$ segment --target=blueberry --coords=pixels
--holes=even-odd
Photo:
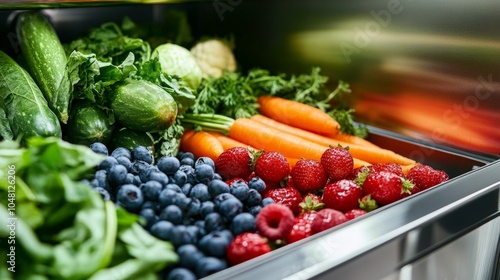
[[[171,156],[163,156],[158,160],[156,164],[159,170],[166,174],[170,176],[175,174],[175,172],[179,169],[180,165],[180,162],[178,158]]]
[[[197,244],[198,240],[204,236],[205,235],[200,232],[200,228],[191,223],[190,223],[186,225],[186,231],[193,237],[195,241],[194,244]]]
[[[133,160],[136,161],[138,160],[146,162],[150,164],[153,162],[153,157],[151,152],[146,147],[142,146],[137,146],[133,148],[131,152]]]
[[[203,156],[196,159],[194,166],[195,168],[199,165],[203,164],[207,164],[211,166],[213,170],[214,168],[215,170],[215,165],[214,161],[211,158]]]
[[[197,183],[196,182],[195,174],[195,170],[192,166],[188,165],[182,165],[179,167],[179,171],[181,171],[185,173],[186,175],[186,182],[193,184]],[[177,184],[181,185],[180,183],[176,181]]]
[[[110,168],[118,164],[117,160],[114,157],[108,156],[98,164],[97,169],[98,170],[104,170],[108,172],[109,172]]]
[[[111,156],[112,156],[118,159],[118,157],[122,157],[122,156],[130,160],[132,159],[131,153],[129,149],[122,147],[117,147],[112,151]]]
[[[151,208],[144,208],[144,207],[140,210],[139,214],[145,221],[144,227],[147,229],[148,229],[159,220],[158,216],[156,214],[155,210]]]
[[[176,198],[175,205],[179,206],[179,208],[185,212],[187,211],[189,206],[193,199],[186,196],[181,193],[179,194],[178,194]]]
[[[193,153],[189,152],[184,152],[181,154],[181,158],[180,158],[181,160],[187,158],[192,159],[194,162],[195,158],[195,157]]]
[[[200,216],[203,218],[210,213],[214,212],[214,203],[211,201],[205,201],[201,203],[200,210]]]
[[[110,169],[108,176],[108,180],[111,186],[116,187],[125,183],[127,176],[128,172],[126,167],[120,164],[113,165]]]
[[[143,183],[142,182],[139,176],[138,175],[134,175],[133,181],[133,184],[137,186],[141,186],[139,185]],[[134,174],[130,173],[131,174],[133,175]]]
[[[176,191],[169,189],[162,189],[160,193],[158,199],[159,202],[162,207],[165,207],[171,205],[177,205],[177,201],[180,197]]]
[[[159,199],[159,195],[162,190],[162,184],[156,181],[149,181],[140,185],[140,188],[143,193],[145,199],[147,200],[156,201]]]
[[[169,183],[164,186],[164,189],[170,189],[176,192],[181,193],[182,193],[182,190],[177,184]]]
[[[106,155],[106,156],[108,155],[108,151],[107,146],[100,142],[95,142],[90,145],[90,149],[96,153]]]
[[[166,276],[166,280],[194,280],[198,279],[194,272],[186,268],[180,267],[176,267],[169,272],[167,278]]]
[[[176,248],[186,244],[194,244],[196,240],[187,229],[185,225],[176,225],[172,230],[170,236],[171,234],[171,240],[170,240]]]
[[[186,158],[183,158],[180,162],[181,165],[194,166],[195,161],[192,159],[188,157],[184,157]]]
[[[142,204],[141,209],[152,209],[155,213],[159,213],[162,208],[161,207],[159,203],[160,202],[154,201],[146,201]]]
[[[225,228],[226,227],[222,217],[218,212],[214,212],[207,214],[204,219],[204,224],[206,232],[209,233],[215,230],[221,230]]]
[[[218,211],[226,221],[230,221],[237,215],[243,211],[243,204],[239,199],[235,198],[230,198],[221,202],[219,206]]]
[[[256,219],[252,214],[245,212],[244,212],[235,216],[232,221],[231,226],[231,231],[235,236],[245,232],[254,232],[256,229]]]
[[[136,176],[137,175],[141,172],[148,169],[150,166],[151,165],[146,162],[138,160],[134,161],[133,160],[131,171],[132,174],[133,172]]]
[[[190,194],[192,187],[193,187],[191,183],[186,183],[182,185],[181,189],[183,193],[187,196]]]
[[[231,198],[237,198],[233,196],[233,195],[228,192],[229,193],[223,193],[218,195],[213,199],[214,205],[214,209],[215,211],[219,211],[220,204],[224,201]]]
[[[163,240],[170,241],[171,237],[171,234],[175,226],[171,223],[167,221],[161,220],[159,220],[151,226],[150,231],[152,235],[158,238]]]
[[[275,203],[275,201],[270,197],[266,197],[268,198],[264,198],[261,202],[261,206],[263,207],[270,204]]]
[[[137,212],[140,208],[144,200],[143,195],[141,191],[137,186],[130,184],[125,184],[120,187],[117,194],[116,199],[116,204],[122,207],[131,212]]]
[[[182,211],[178,206],[174,205],[169,205],[166,207],[162,209],[160,213],[159,218],[161,220],[165,220],[170,222],[175,225],[178,225],[182,223],[183,219],[183,215]]]
[[[225,235],[220,233],[220,232],[216,230],[209,233],[200,239],[198,245],[201,251],[207,255],[222,258],[225,256],[226,250],[229,245],[231,241]]]
[[[146,182],[150,180],[149,177],[151,173],[155,172],[159,172],[156,166],[151,166],[150,164],[150,166],[141,170],[140,170],[138,174],[142,182]]]
[[[209,193],[207,185],[206,185],[202,183],[198,183],[192,187],[189,193],[189,196],[192,197],[199,199],[202,202],[207,201],[211,199],[210,193]]]
[[[230,191],[228,184],[227,184],[223,181],[218,179],[214,179],[207,184],[209,193],[210,193],[212,199],[219,195],[223,193],[229,193]]]
[[[252,206],[260,205],[260,204],[262,200],[262,196],[258,191],[254,189],[250,189],[249,192],[248,196],[245,201],[244,201],[246,205],[251,207]]]
[[[128,158],[124,156],[120,156],[116,158],[117,162],[122,165],[126,167],[128,172],[132,172],[133,170],[132,166],[133,167],[132,163],[129,158]]]
[[[227,268],[228,266],[227,262],[225,260],[213,257],[204,257],[198,261],[195,270],[196,276],[200,278],[205,277],[223,270]]]
[[[253,177],[248,181],[248,185],[250,189],[254,189],[261,193],[265,190],[266,186],[265,182],[259,177],[255,176],[257,177]]]
[[[187,174],[184,172],[180,170],[178,170],[170,177],[172,182],[180,186],[184,185],[187,181]]]
[[[218,173],[214,173],[213,180],[215,179],[219,180],[223,180],[221,175]]]
[[[94,191],[98,192],[101,196],[103,199],[104,200],[111,200],[111,197],[109,191],[104,188],[100,187],[96,187],[95,189],[94,187]]]
[[[204,183],[206,184],[212,180],[213,178],[214,172],[214,168],[211,166],[207,164],[200,164],[195,167],[195,177],[198,183],[199,182]]]
[[[179,265],[182,267],[188,268],[189,269],[194,270],[197,261],[205,256],[202,251],[199,250],[195,245],[191,244],[187,244],[181,246],[177,248],[176,253],[178,254],[179,258]]]
[[[242,180],[237,180],[233,182],[230,187],[230,193],[232,194],[241,201],[243,201],[248,197],[249,193],[249,188],[247,184]]]
[[[151,180],[153,180],[158,182],[162,184],[160,185],[165,185],[169,183],[169,179],[167,175],[164,173],[160,171],[156,171],[156,168],[149,173],[148,179]]]
[[[192,218],[199,216],[200,208],[201,208],[201,204],[200,200],[194,197],[191,197],[190,200],[191,200],[187,206],[184,210],[186,214],[187,217]]]
[[[89,185],[93,188],[95,188],[99,187],[99,183],[97,179],[94,177],[95,178],[89,181]]]
[[[94,175],[95,180],[97,180],[97,187],[100,187],[105,189],[109,189],[109,184],[107,174],[109,173],[105,170],[98,170]]]
[[[257,216],[260,212],[262,210],[262,206],[260,205],[255,205],[257,206],[253,206],[248,209],[248,213],[252,214],[253,216]]]

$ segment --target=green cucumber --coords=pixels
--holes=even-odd
[[[143,146],[151,150],[154,150],[154,141],[148,133],[140,131],[135,131],[130,129],[124,128],[119,129],[113,132],[112,137],[110,143],[111,148],[114,149],[120,147],[124,147],[130,149],[130,150],[138,146]]]
[[[66,69],[67,57],[63,47],[52,25],[37,11],[28,11],[20,14],[17,20],[17,33],[22,54],[28,66],[28,70],[44,95],[50,107],[54,112],[62,123],[66,123],[69,117],[69,106],[71,98],[71,86]]]
[[[61,127],[59,121],[54,113],[49,107],[41,91],[29,73],[8,55],[0,50],[0,107],[4,110],[14,137],[23,137],[23,139],[27,139],[33,136],[38,136],[47,137],[52,136],[61,137]]]
[[[150,82],[143,80],[133,80],[129,79],[118,84],[111,95],[111,100],[110,104],[116,119],[125,127],[138,131],[153,132],[161,131],[165,130],[173,124],[177,116],[177,105],[174,99],[170,94],[160,87]]]
[[[104,144],[108,143],[111,137],[112,129],[112,120],[99,108],[95,104],[85,100],[77,100],[79,101],[73,102],[70,116],[67,127],[67,135],[68,141],[76,144],[89,145],[95,142],[100,142]]]

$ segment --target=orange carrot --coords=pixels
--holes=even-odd
[[[349,147],[349,151],[353,157],[372,163],[384,163],[393,162],[406,165],[414,163],[414,161],[390,150],[383,149],[378,147],[375,148],[371,147],[356,145],[340,141],[337,141],[331,138],[313,133],[305,130],[287,125],[261,115],[255,115],[250,118],[255,121],[260,122],[270,127],[285,133],[291,134],[324,146],[336,146],[340,145]]]
[[[231,138],[221,133],[215,132],[207,132],[209,133],[215,137],[222,145],[224,149],[225,150],[226,150],[233,147],[237,147],[254,148],[246,144]]]
[[[360,146],[363,146],[375,148],[380,148],[380,147],[371,142],[367,140],[357,136],[339,132],[340,133],[338,133],[334,135],[330,135],[331,138],[347,143]]]
[[[404,175],[407,175],[410,169],[416,165],[416,162],[415,164],[403,165],[401,165],[402,169]]]
[[[200,131],[196,132],[192,130],[186,130],[183,135],[180,142],[180,150],[187,152],[191,152],[197,157],[206,156],[210,158],[215,161],[220,154],[224,151],[222,144],[212,135],[204,131]]]
[[[260,107],[259,108],[260,113],[266,116],[286,124],[303,129],[316,133],[328,135],[338,133],[340,126],[337,121],[327,114],[319,109],[312,106],[291,100],[270,96],[260,96],[257,101]]]
[[[288,158],[303,158],[314,159],[320,161],[321,156],[328,147],[279,130],[253,120],[246,118],[239,118],[234,121],[229,131],[229,136],[236,140],[247,144],[258,149],[262,149],[268,151],[275,151],[279,152]],[[371,165],[368,162],[355,158],[355,168],[364,165]]]

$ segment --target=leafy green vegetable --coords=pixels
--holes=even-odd
[[[201,82],[203,74],[193,54],[187,49],[179,45],[167,43],[158,46],[154,49],[153,56],[158,58],[161,66],[162,72],[180,77],[187,85],[193,89],[197,88]]]
[[[161,146],[158,150],[159,154],[158,156],[176,156],[179,151],[180,144],[180,140],[184,132],[184,127],[182,123],[183,115],[179,115],[173,125],[171,126],[165,131],[161,134],[155,142],[155,144]]]
[[[4,109],[0,107],[0,139],[11,140],[14,138],[14,135],[10,127],[9,121],[7,117]]]
[[[166,265],[177,260],[171,244],[154,238],[137,224],[137,216],[116,208],[112,202],[103,200],[98,193],[80,181],[92,173],[95,167],[104,157],[83,146],[70,144],[58,138],[29,138],[27,148],[20,148],[19,143],[12,141],[0,141],[0,175],[6,179],[10,171],[15,170],[15,209],[7,208],[8,203],[2,202],[0,206],[0,218],[5,221],[12,217],[16,218],[15,254],[16,258],[16,279],[88,279],[97,273],[111,269],[127,273],[131,271],[136,275],[147,274],[152,275]],[[0,193],[3,200],[12,189],[8,180],[0,180]],[[0,241],[5,244],[10,234],[8,227],[0,227]],[[122,244],[128,248],[128,253],[123,255],[119,249]],[[7,256],[6,246],[2,246],[0,253],[2,257]],[[0,263],[0,269],[7,271],[7,261]],[[133,244],[131,235],[137,242]]]

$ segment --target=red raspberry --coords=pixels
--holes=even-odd
[[[288,235],[291,230],[293,225],[294,215],[292,211],[286,206],[278,203],[274,203],[263,207],[259,213],[256,218],[256,223],[257,229],[260,234],[265,237],[270,241],[275,241],[283,238]]]

